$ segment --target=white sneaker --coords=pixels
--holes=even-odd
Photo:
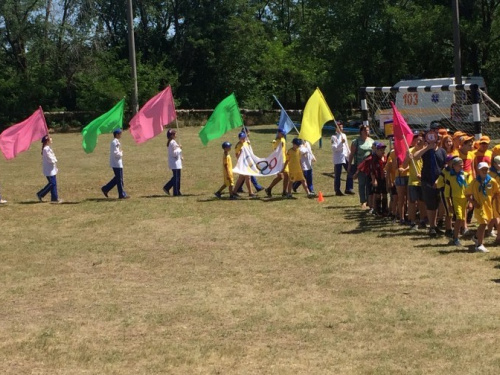
[[[487,253],[490,251],[482,244],[480,245],[475,247],[475,251],[478,252]]]
[[[496,237],[496,233],[493,233],[493,231],[486,231],[485,233],[485,237]]]
[[[6,204],[7,202],[7,200],[1,199],[0,200],[0,204]]]

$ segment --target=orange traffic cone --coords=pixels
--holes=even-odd
[[[318,193],[318,202],[324,202],[324,198],[322,193],[320,190]]]

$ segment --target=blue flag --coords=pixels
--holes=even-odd
[[[294,125],[292,121],[287,114],[283,109],[281,109],[280,118],[279,117],[278,127],[284,129],[285,133],[288,134],[294,127]]]

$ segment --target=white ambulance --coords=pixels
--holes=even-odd
[[[408,124],[428,128],[432,122],[453,121],[472,122],[471,98],[466,98],[467,92],[461,92],[464,104],[459,107],[455,104],[457,96],[450,92],[437,89],[430,91],[404,92],[398,92],[396,96],[396,105],[398,109],[404,116]],[[443,86],[455,84],[455,78],[450,78],[421,79],[417,80],[403,80],[398,82],[394,87]],[[462,77],[462,84],[477,84],[481,90],[486,91],[486,86],[483,77]]]
[[[410,126],[417,129],[428,129],[432,122],[439,122],[446,126],[472,122],[472,110],[471,105],[472,101],[465,91],[461,93],[464,104],[457,105],[457,96],[451,92],[438,89],[437,87],[455,84],[455,78],[449,78],[422,79],[412,80],[401,80],[393,86],[399,88],[403,87],[436,86],[436,90],[409,92],[404,90],[396,93],[396,98],[395,102],[396,106]],[[462,84],[477,84],[481,90],[486,91],[486,86],[483,77],[462,77]],[[379,112],[379,121],[381,131],[384,131],[384,124],[392,119],[392,111],[384,110]]]

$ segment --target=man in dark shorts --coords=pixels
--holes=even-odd
[[[439,188],[435,185],[441,171],[444,167],[446,162],[446,152],[443,148],[439,147],[438,140],[438,133],[436,129],[432,129],[424,135],[426,143],[424,148],[414,153],[414,160],[422,159],[421,183],[422,189],[423,199],[425,203],[430,227],[429,234],[431,238],[444,233],[437,228],[437,211],[439,206],[440,200]]]

